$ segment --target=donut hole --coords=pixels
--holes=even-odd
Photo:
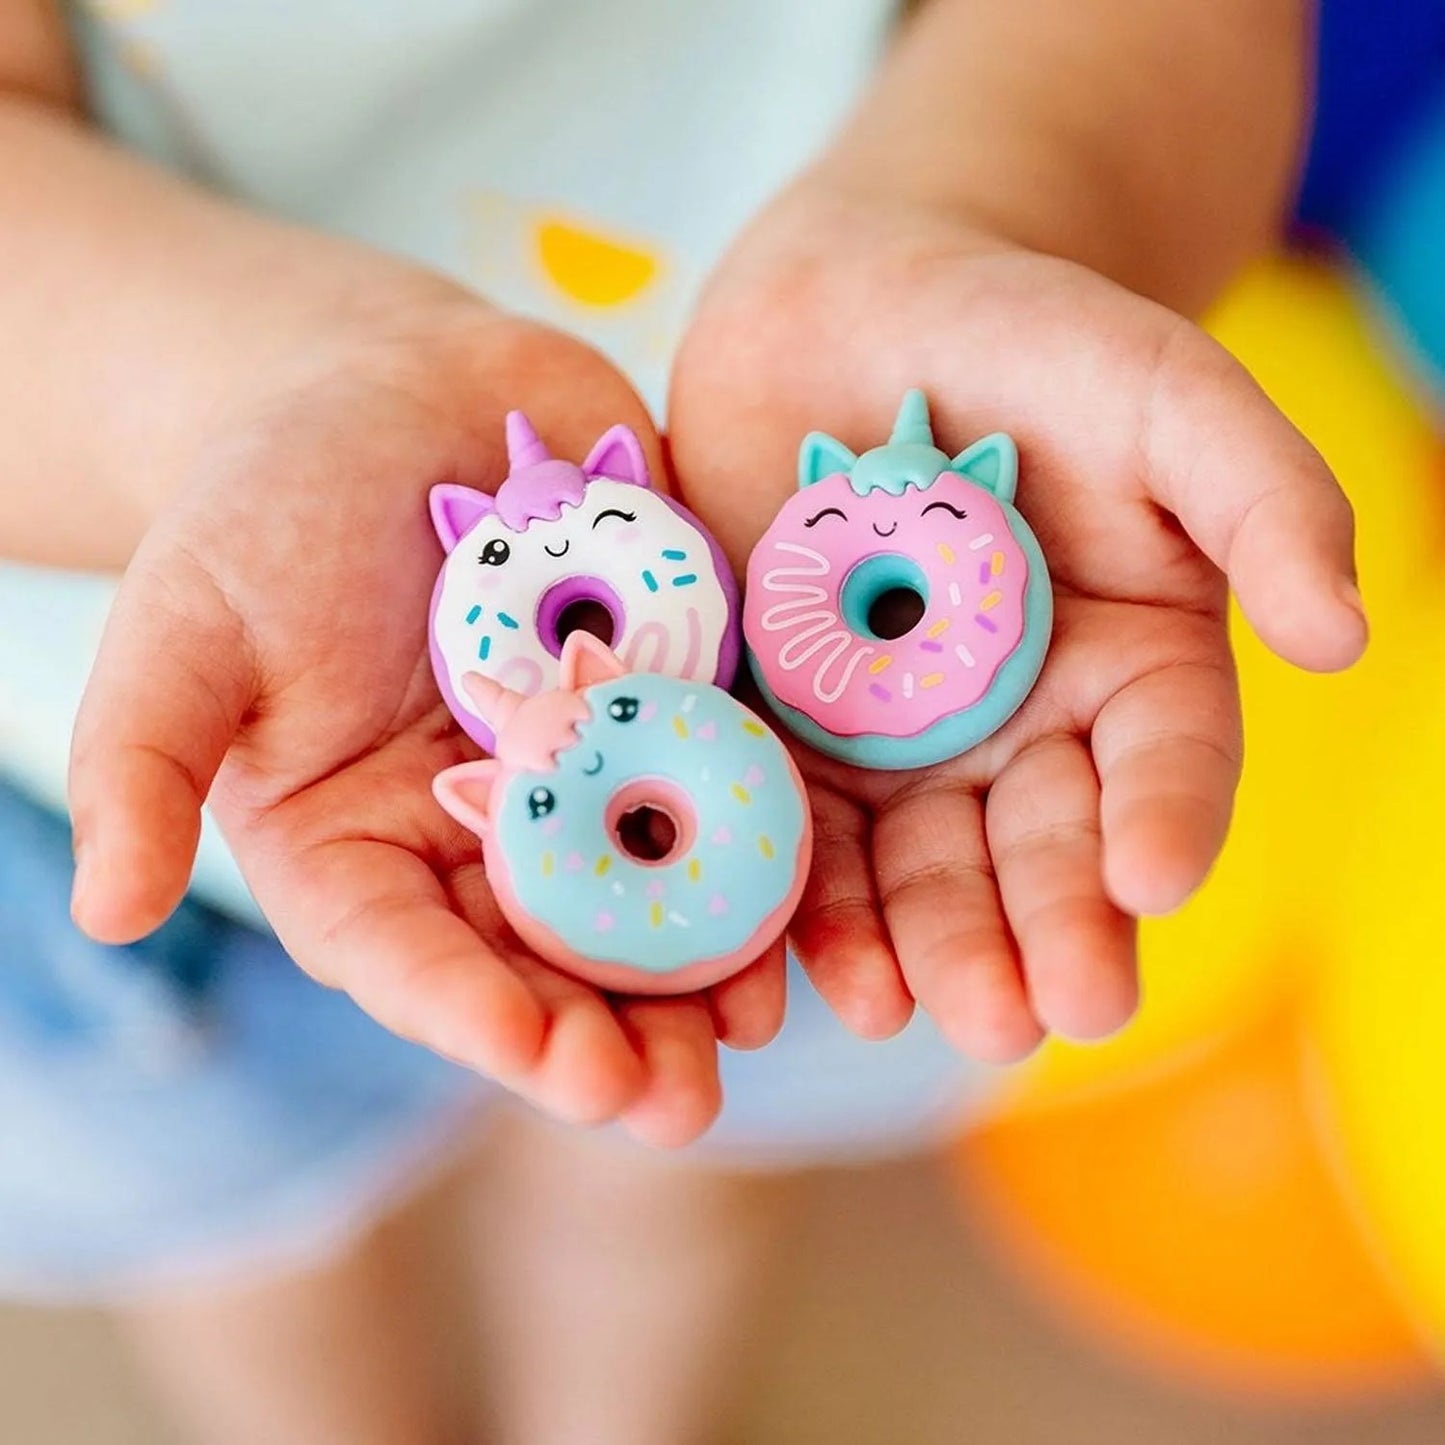
[[[884,590],[869,604],[866,616],[867,629],[878,639],[891,641],[903,637],[917,626],[926,612],[926,601],[919,592],[908,586],[894,586]]]
[[[697,838],[697,814],[693,801],[679,785],[666,778],[644,777],[631,780],[620,787],[607,802],[605,813],[605,826],[613,846],[625,861],[647,867],[665,867],[683,858],[692,850]]]
[[[929,582],[921,567],[910,557],[897,553],[880,553],[862,559],[851,568],[844,580],[840,596],[840,608],[844,622],[859,637],[873,641],[895,641],[912,632],[926,615],[929,604]]]
[[[676,849],[679,831],[676,821],[666,812],[652,805],[645,803],[625,811],[617,822],[617,840],[621,851],[637,862],[655,864],[663,862]]]
[[[538,603],[535,620],[537,634],[544,647],[555,657],[559,657],[566,638],[574,633],[585,632],[597,638],[610,648],[616,645],[625,629],[623,604],[614,589],[604,580],[596,576],[576,575],[558,580],[547,589]]]
[[[602,602],[589,598],[580,598],[563,606],[557,617],[555,627],[557,645],[559,650],[569,636],[578,632],[588,633],[611,647],[616,633],[614,620],[610,611]]]

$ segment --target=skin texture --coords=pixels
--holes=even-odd
[[[1248,6],[1277,30],[1282,72],[1239,14],[1142,16],[1121,3],[984,6],[940,2],[922,9],[854,123],[816,170],[765,211],[720,271],[676,369],[674,458],[687,495],[740,563],[788,484],[797,437],[817,425],[860,447],[879,439],[905,385],[925,386],[945,445],[1007,428],[1025,449],[1023,501],[1059,579],[1059,640],[1035,699],[1006,731],[960,765],[916,777],[877,779],[814,766],[820,857],[796,934],[819,984],[859,1032],[889,1033],[919,1000],[958,1044],[991,1059],[1017,1056],[1048,1026],[1090,1036],[1118,1026],[1134,1003],[1131,914],[1174,907],[1200,878],[1222,839],[1238,762],[1238,712],[1222,620],[1225,566],[1255,623],[1283,654],[1309,667],[1344,666],[1364,645],[1364,623],[1350,592],[1349,511],[1315,456],[1231,364],[1183,320],[1062,257],[1073,255],[1186,306],[1221,282],[1251,237],[1266,237],[1287,191],[1303,28],[1293,5]],[[25,287],[0,290],[0,323],[13,339],[0,392],[26,398],[26,428],[10,428],[0,534],[10,555],[128,569],[76,733],[71,795],[80,844],[75,916],[97,938],[123,941],[156,926],[183,892],[206,793],[267,915],[299,963],[402,1033],[493,1075],[563,1119],[622,1118],[652,1143],[681,1144],[704,1128],[717,1108],[716,1042],[763,1043],[782,1014],[778,955],[704,998],[618,1004],[529,959],[498,919],[470,842],[430,800],[429,776],[468,754],[436,702],[422,653],[426,590],[436,565],[422,499],[438,477],[495,487],[503,407],[525,406],[556,453],[577,452],[608,423],[633,424],[659,465],[660,448],[628,386],[596,355],[386,257],[241,212],[115,152],[63,116],[72,84],[40,9],[10,4],[5,14],[28,77],[0,108],[0,234]],[[1193,187],[1149,205],[1167,158],[1198,154]],[[1226,157],[1208,138],[1225,121],[1259,141]],[[1090,13],[1064,68],[1048,36],[1072,34],[1065,10]],[[1170,63],[1169,87],[1125,83]]]

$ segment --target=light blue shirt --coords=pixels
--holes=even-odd
[[[474,287],[502,305],[571,330],[613,357],[660,413],[671,358],[699,285],[741,224],[826,142],[873,66],[894,7],[885,0],[231,0],[95,0],[72,17],[96,116],[110,132],[169,167],[262,208],[411,257]],[[70,727],[113,591],[109,580],[0,565],[0,768],[47,802],[62,803]],[[198,892],[249,915],[254,909],[214,832],[207,831],[195,880]]]

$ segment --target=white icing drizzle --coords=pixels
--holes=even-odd
[[[822,652],[811,681],[812,692],[820,703],[834,704],[847,688],[859,666],[877,650],[867,644],[859,644],[829,603],[829,590],[808,579],[828,577],[832,568],[827,558],[815,550],[790,541],[778,541],[776,550],[800,556],[812,565],[776,567],[763,574],[763,590],[789,598],[771,606],[761,614],[760,625],[765,632],[792,632],[777,653],[778,664],[786,671],[796,671]],[[827,686],[828,672],[842,662],[842,671],[834,687]]]

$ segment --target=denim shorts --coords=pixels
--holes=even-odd
[[[67,913],[72,864],[65,822],[0,783],[0,1293],[32,1298],[111,1301],[181,1281],[304,1266],[336,1250],[450,1158],[499,1094],[497,1086],[385,1032],[340,994],[321,988],[294,966],[271,937],[190,899],[154,937],[123,949],[95,945],[76,932]],[[784,1032],[774,1045],[753,1055],[724,1051],[725,1115],[693,1153],[702,1162],[771,1169],[902,1151],[945,1132],[980,1079],[920,1021],[887,1044],[865,1044],[847,1035],[796,970]]]

